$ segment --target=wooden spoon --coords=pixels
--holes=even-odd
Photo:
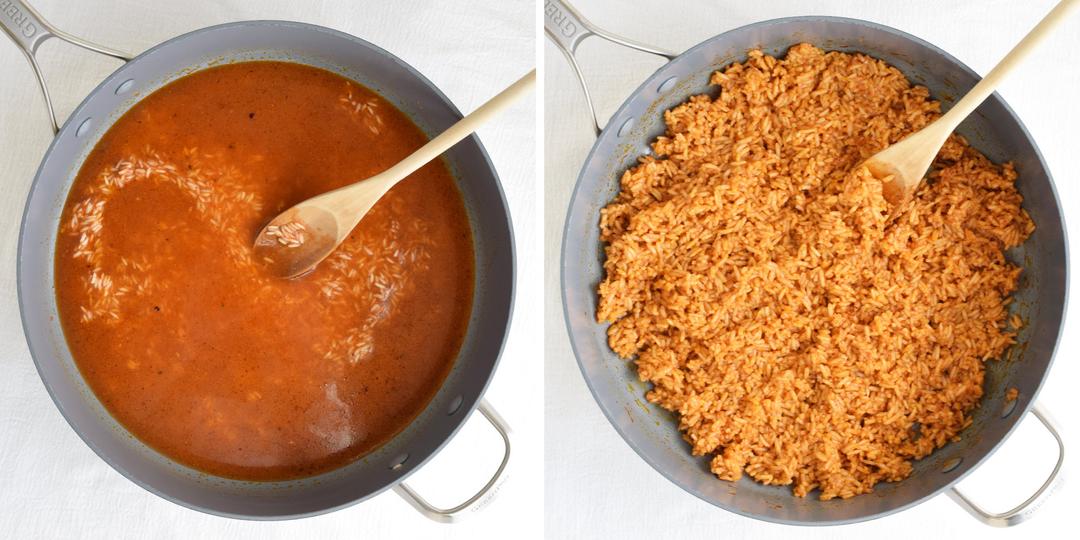
[[[1070,10],[1080,4],[1080,0],[1062,0],[1020,41],[997,66],[945,114],[922,129],[872,156],[864,162],[871,174],[883,181],[883,194],[887,202],[895,209],[910,200],[946,139],[965,118],[985,100],[1012,69],[1021,63],[1050,32],[1068,16]]]
[[[279,214],[266,225],[255,239],[254,249],[256,258],[266,263],[273,274],[286,278],[298,276],[312,269],[342,243],[363,217],[387,191],[410,174],[471,134],[490,118],[504,109],[529,90],[535,84],[535,69],[392,167],[377,175],[306,200]]]

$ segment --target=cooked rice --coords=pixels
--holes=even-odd
[[[720,479],[738,480],[744,471],[762,484],[791,485],[800,498],[817,487],[823,500],[869,492],[878,481],[900,481],[912,472],[911,462],[957,438],[983,394],[984,361],[999,357],[1014,341],[1007,308],[1021,270],[1006,260],[1003,250],[1021,244],[1035,228],[1014,185],[1016,175],[1011,163],[998,167],[956,135],[943,146],[925,184],[891,221],[879,181],[857,164],[939,117],[939,104],[895,68],[865,55],[829,52],[804,44],[791,48],[783,60],[752,51],[748,60],[712,75],[720,97],[697,96],[665,113],[667,132],[653,143],[653,153],[623,175],[620,195],[601,212],[602,240],[606,242],[605,280],[599,285],[598,320],[611,323],[608,343],[622,358],[635,358],[639,377],[653,385],[647,399],[680,415],[679,426],[695,455],[713,455],[710,468]]]

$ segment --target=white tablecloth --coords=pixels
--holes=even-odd
[[[105,465],[76,436],[53,405],[37,375],[27,351],[18,315],[15,268],[19,221],[33,174],[52,137],[33,76],[21,53],[6,37],[0,37],[0,272],[0,480],[0,538],[438,538],[494,538],[506,530],[540,531],[541,495],[541,340],[537,310],[527,309],[540,303],[539,237],[535,190],[535,101],[527,98],[479,131],[501,177],[513,214],[519,258],[519,288],[511,335],[501,365],[487,396],[515,429],[511,476],[493,503],[469,521],[449,526],[429,522],[389,491],[359,506],[316,518],[284,523],[255,523],[213,517],[179,507],[142,490]],[[359,36],[398,55],[432,80],[462,111],[470,111],[535,65],[535,4],[529,1],[452,3],[435,0],[394,1],[178,0],[145,2],[130,0],[30,0],[46,19],[70,33],[123,50],[137,52],[182,33],[213,24],[246,19],[289,19],[324,25]],[[55,40],[43,44],[40,59],[63,118],[117,63]],[[441,477],[481,482],[480,474],[463,474],[477,467],[490,467],[495,453],[460,447],[476,443],[497,451],[478,414],[461,435],[446,452],[414,476],[415,486],[446,500],[467,490],[456,482],[439,482]],[[442,457],[457,457],[448,464]]]
[[[557,266],[564,215],[578,171],[594,140],[578,85],[562,55],[551,43],[545,43],[544,147],[545,219],[545,338],[547,361],[545,374],[546,532],[551,538],[970,538],[1078,538],[1075,528],[1068,528],[1080,499],[1080,487],[1066,483],[1029,522],[1010,530],[992,529],[976,522],[944,495],[895,516],[857,525],[809,529],[763,523],[720,510],[687,494],[655,472],[625,444],[603,416],[587,390],[569,347],[561,312]],[[933,42],[984,74],[1049,10],[1055,0],[962,2],[947,0],[908,0],[901,2],[840,0],[809,2],[795,0],[659,2],[652,0],[570,0],[589,20],[617,34],[679,52],[709,37],[745,24],[778,17],[814,14],[846,16],[883,23]],[[1049,40],[1038,56],[1028,61],[1000,90],[1032,133],[1054,174],[1066,217],[1080,216],[1080,164],[1075,129],[1080,123],[1080,109],[1077,105],[1080,69],[1074,53],[1080,46],[1080,15]],[[1053,458],[1052,441],[1030,418],[997,454],[960,486],[976,499],[999,511],[1019,502],[1041,482]],[[632,90],[661,64],[660,60],[591,37],[580,46],[579,57],[604,122]],[[1072,316],[1062,337],[1055,366],[1039,399],[1059,420],[1068,444],[1077,442],[1079,393],[1074,387],[1080,373],[1075,360],[1080,349],[1080,320]],[[1077,234],[1072,235],[1073,266],[1080,251]],[[1066,463],[1066,473],[1077,470],[1076,457]]]

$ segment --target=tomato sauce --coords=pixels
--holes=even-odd
[[[397,185],[374,207],[339,249],[310,273],[294,280],[275,279],[252,255],[252,243],[259,229],[278,213],[304,199],[381,172],[426,142],[426,136],[402,113],[372,91],[326,70],[286,62],[245,62],[209,68],[178,79],[144,98],[113,125],[86,159],[69,194],[56,244],[55,283],[61,323],[75,362],[92,390],[114,417],[140,440],[177,462],[214,475],[247,480],[283,480],[323,473],[353,461],[396,435],[426,406],[450,370],[466,331],[474,284],[472,236],[462,198],[446,165],[438,159]]]

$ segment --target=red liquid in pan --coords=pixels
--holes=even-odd
[[[68,197],[56,245],[56,290],[62,325],[76,363],[95,394],[120,423],[141,440],[176,461],[211,474],[249,480],[280,480],[312,475],[345,465],[393,437],[423,409],[445,378],[461,345],[471,307],[474,278],[471,234],[462,200],[444,163],[436,160],[396,186],[365,218],[342,247],[310,274],[289,281],[273,278],[253,255],[251,244],[259,228],[280,211],[304,199],[383,171],[427,141],[406,116],[374,93],[335,74],[312,67],[280,62],[247,62],[212,68],[184,77],[147,96],[114,125],[87,158]]]

